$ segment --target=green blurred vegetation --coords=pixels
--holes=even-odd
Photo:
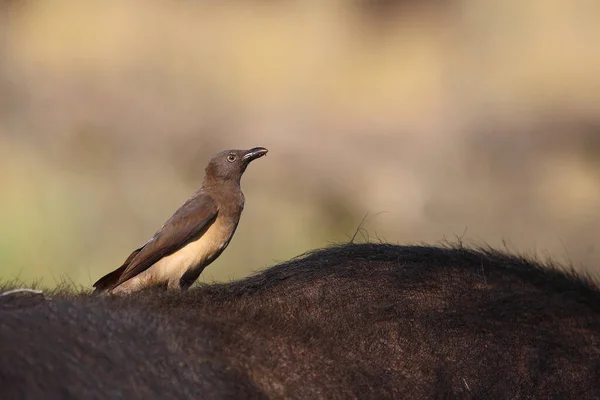
[[[343,1],[139,1],[13,0],[0,5],[0,279],[42,280],[48,286],[66,277],[85,286],[121,263],[131,250],[143,243],[200,184],[208,157],[225,148],[269,147],[269,156],[251,165],[242,182],[248,203],[231,247],[201,275],[204,281],[235,279],[311,248],[350,238],[367,211],[371,216],[365,226],[371,237],[402,243],[434,242],[464,234],[464,240],[501,246],[505,240],[511,249],[553,257],[591,271],[599,271],[600,173],[600,2],[590,0],[562,1],[555,0]]]

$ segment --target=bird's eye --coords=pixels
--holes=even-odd
[[[236,161],[236,157],[237,158],[235,154],[232,153],[227,156],[227,160],[230,162],[232,162]]]

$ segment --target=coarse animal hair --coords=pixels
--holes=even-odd
[[[566,398],[589,399],[600,397],[600,290],[592,280],[571,270],[490,249],[350,243],[313,251],[232,283],[202,285],[181,294],[150,290],[126,296],[89,296],[64,293],[50,294],[52,300],[0,300],[0,397],[5,398],[202,398],[397,398],[423,399],[438,398]]]

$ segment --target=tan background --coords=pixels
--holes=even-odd
[[[0,279],[40,280],[49,287],[64,278],[86,286],[121,263],[130,252],[145,241],[200,184],[208,157],[225,148],[269,147],[269,156],[252,164],[243,179],[247,205],[235,238],[226,252],[201,275],[204,281],[238,278],[309,249],[348,239],[367,211],[372,215],[365,225],[371,237],[399,243],[435,243],[461,235],[469,243],[508,244],[511,249],[555,259],[595,273],[600,270],[600,3],[596,0],[470,0],[424,1],[310,0],[301,1],[18,0],[1,2],[0,14]]]

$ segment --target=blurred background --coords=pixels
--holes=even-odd
[[[600,268],[600,4],[597,0],[243,0],[102,0],[3,0],[0,4],[0,280],[41,281],[47,287],[65,279],[87,286],[122,263],[132,250],[143,244],[200,184],[210,155],[227,148],[268,147],[269,155],[251,164],[242,181],[247,205],[230,248],[200,276],[206,282],[235,279],[313,248],[350,240],[365,213],[369,239],[400,243],[438,243],[462,237],[467,244],[489,244],[573,265],[597,275]]]

